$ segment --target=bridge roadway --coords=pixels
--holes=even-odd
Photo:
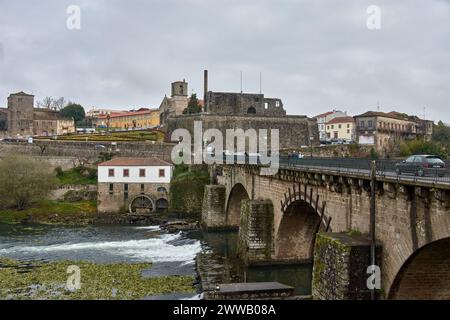
[[[371,160],[367,159],[345,158],[296,158],[281,156],[279,160],[279,167],[282,169],[296,169],[316,173],[344,175],[350,177],[367,179],[370,174]],[[402,184],[428,187],[432,187],[438,185],[442,189],[450,190],[450,162],[446,162],[446,169],[438,173],[433,169],[426,169],[425,176],[422,177],[412,174],[403,173],[399,175],[395,170],[395,165],[400,160],[376,160],[376,176],[378,181],[390,182],[392,183],[401,182]],[[247,157],[247,163],[254,159]]]

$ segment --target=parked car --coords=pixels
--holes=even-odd
[[[442,176],[445,174],[445,163],[439,156],[433,155],[413,155],[395,165],[395,170],[398,175],[405,173],[413,174],[419,176],[424,176],[428,174]]]
[[[99,144],[98,144],[94,146],[94,149],[97,150],[105,150],[107,149],[106,146]]]

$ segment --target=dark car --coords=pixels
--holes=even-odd
[[[413,174],[419,176],[432,175],[436,175],[443,176],[445,172],[445,163],[439,156],[431,155],[414,155],[409,157],[405,160],[396,164],[396,173],[399,175],[405,173]]]

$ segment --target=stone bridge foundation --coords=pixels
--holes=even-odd
[[[272,202],[267,200],[242,200],[241,215],[238,242],[238,255],[243,262],[248,265],[266,263],[270,262],[273,251],[273,244],[272,240],[273,236],[273,222],[274,210]]]
[[[222,185],[206,185],[205,188],[202,207],[202,225],[203,229],[207,230],[220,229],[227,229],[230,227],[228,223],[227,218],[225,211],[225,207],[226,187]]]
[[[320,300],[370,300],[372,293],[367,284],[367,279],[371,276],[366,272],[371,263],[371,241],[367,238],[360,236],[353,236],[342,233],[318,233],[316,237],[314,256],[312,291],[313,299]],[[380,267],[381,257],[381,246],[376,245],[376,264]],[[375,289],[374,294],[374,298],[378,300],[380,291]],[[380,272],[377,276],[381,279]]]

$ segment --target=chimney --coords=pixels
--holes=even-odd
[[[204,70],[204,98],[203,96],[204,104],[204,111],[208,111],[206,109],[206,98],[208,90],[208,70]]]
[[[204,70],[204,94],[206,97],[206,93],[208,92],[208,70]]]

